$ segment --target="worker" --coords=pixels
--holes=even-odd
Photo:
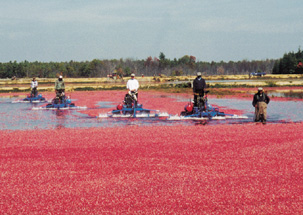
[[[63,80],[63,77],[60,75],[58,79],[57,81],[56,79],[55,85],[56,99],[61,101],[62,102],[63,97],[64,99],[65,88],[65,84]]]
[[[259,87],[258,90],[258,92],[254,95],[252,104],[255,108],[255,122],[259,122],[261,120],[263,124],[265,124],[267,119],[267,105],[269,104],[270,100],[270,98],[264,92],[262,87]]]
[[[36,97],[38,93],[37,89],[38,85],[38,82],[34,76],[31,82],[31,97]]]
[[[131,75],[131,79],[129,79],[126,86],[129,91],[128,90],[128,94],[134,98],[135,104],[136,105],[137,105],[138,99],[138,92],[139,84],[138,80],[135,79],[135,75],[133,72]]]
[[[197,107],[198,105],[198,96],[200,97],[204,97],[204,91],[206,87],[206,84],[205,79],[202,78],[202,75],[200,71],[199,73],[198,71],[197,76],[193,82],[193,86],[194,100],[194,107]],[[203,105],[204,107],[204,104]]]

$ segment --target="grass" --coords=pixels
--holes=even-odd
[[[253,88],[261,86],[265,87],[288,86],[294,87],[295,86],[303,86],[303,81],[301,81],[303,75],[267,75],[264,77],[253,77],[251,82],[236,83],[236,82],[208,83],[208,88],[220,88],[224,89],[233,88]],[[67,90],[76,91],[86,91],[109,90],[118,90],[125,89],[127,78],[123,80],[115,80],[104,78],[65,78],[66,88]],[[171,90],[175,92],[182,92],[186,89],[191,87],[191,82],[196,76],[179,76],[173,77],[169,76],[167,77],[156,77],[155,79],[152,77],[137,77],[140,84],[140,90],[158,90],[175,88],[180,90]],[[31,79],[27,78],[13,81],[6,79],[0,79],[0,92],[26,92],[30,91],[29,86]],[[248,80],[248,75],[219,75],[217,76],[204,76],[206,83],[210,80]],[[38,91],[54,91],[54,84],[56,79],[47,78],[43,79],[38,78],[39,84],[41,87]],[[174,81],[184,81],[184,83],[174,83]]]
[[[106,77],[102,77],[100,78],[64,78],[66,83],[107,83],[105,82],[111,83],[126,82],[129,78],[128,76],[123,79],[113,80],[115,79],[109,79]],[[177,76],[153,77],[149,77],[136,77],[139,81],[162,82],[179,80],[180,81],[189,81],[193,80],[196,76]],[[269,74],[262,77],[252,77],[251,79],[255,80],[276,79],[303,79],[303,74],[281,74],[277,75],[273,74]],[[249,79],[248,73],[243,75],[212,75],[202,76],[207,80],[245,80]],[[0,79],[0,85],[3,84],[13,85],[16,84],[29,84],[32,79],[30,78],[22,78],[13,81],[9,79]],[[53,83],[58,79],[54,78],[36,78],[39,82],[45,84]]]
[[[264,83],[266,83],[268,87],[276,87],[277,85],[278,84],[274,81],[267,81]]]
[[[237,84],[233,83],[232,85],[232,83],[226,84],[214,83],[216,84],[209,84],[209,88],[254,88],[258,86],[260,85],[253,85],[241,84]]]

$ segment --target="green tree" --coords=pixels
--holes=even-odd
[[[293,52],[285,53],[284,56],[275,63],[272,70],[273,74],[289,74],[302,73],[302,69],[299,67],[298,66],[299,62],[302,62],[303,60],[303,51],[299,48],[297,52],[295,53]]]
[[[88,77],[90,76],[90,72],[88,63],[84,63],[80,66],[79,71],[80,78],[81,77]]]
[[[160,70],[162,70],[166,68],[169,64],[170,63],[168,58],[167,60],[163,52],[161,52],[159,56],[159,66]]]
[[[126,67],[124,71],[125,76],[130,76],[131,75],[131,71],[130,67]]]
[[[97,77],[98,71],[99,71],[99,67],[101,63],[101,61],[96,59],[94,59],[94,60],[90,62],[88,66],[89,68],[88,67],[89,71],[89,77]]]
[[[280,61],[276,61],[274,64],[274,66],[272,72],[274,74],[279,74],[279,67]]]
[[[159,59],[160,61],[164,61],[166,58],[165,59],[165,54],[162,52],[160,52]]]

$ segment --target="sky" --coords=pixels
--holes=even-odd
[[[0,62],[16,61],[20,62],[26,60],[30,62],[39,61],[43,62],[82,61],[97,59],[145,59],[150,56],[158,58],[161,52],[169,59],[180,58],[186,55],[193,55],[200,61],[231,61],[277,59],[283,57],[284,54],[292,51],[296,52],[303,44],[303,7],[302,0],[114,0],[108,1],[100,0],[0,0]]]

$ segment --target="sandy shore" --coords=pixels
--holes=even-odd
[[[204,77],[207,83],[211,87],[221,88],[230,87],[252,87],[261,86],[265,87],[286,86],[303,86],[303,75],[267,75],[264,77],[254,77],[249,79],[247,75],[227,75],[225,76],[208,76]],[[128,78],[116,80],[105,78],[65,78],[66,87],[68,91],[91,90],[122,89],[124,89]],[[189,83],[196,77],[192,76],[179,76],[177,77],[135,77],[140,81],[141,88],[160,88],[175,87],[179,84],[188,82]],[[31,79],[20,79],[12,81],[8,79],[0,79],[0,92],[29,91]],[[38,77],[40,91],[54,91],[54,84],[57,79],[39,79]]]

